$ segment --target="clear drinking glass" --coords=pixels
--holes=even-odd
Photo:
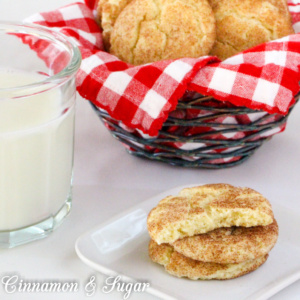
[[[45,237],[55,229],[64,219],[68,214],[71,208],[71,197],[74,139],[75,76],[81,61],[80,52],[74,43],[68,38],[61,34],[41,26],[11,24],[0,22],[0,172],[0,247],[9,248],[38,239]]]

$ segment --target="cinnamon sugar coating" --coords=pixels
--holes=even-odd
[[[172,275],[179,277],[186,277],[193,280],[201,279],[202,280],[208,280],[215,279],[222,280],[235,278],[246,274],[255,270],[267,260],[268,255],[263,256],[252,260],[236,264],[225,264],[211,263],[194,260],[186,257],[179,253],[174,251],[173,247],[167,244],[163,244],[159,245],[152,240],[149,242],[149,257],[155,262],[164,266],[166,271]]]
[[[286,0],[209,0],[213,10],[216,21],[217,31],[217,36],[215,44],[210,55],[215,55],[223,60],[240,52],[257,45],[289,35],[294,33],[291,19]]]
[[[151,210],[148,216],[147,223],[149,233],[152,239],[159,244],[164,243],[170,243],[187,236],[191,236],[208,232],[221,227],[241,226],[245,227],[260,226],[265,226],[273,223],[273,213],[269,201],[259,193],[251,189],[236,187],[226,184],[211,184],[197,187],[183,189],[178,196],[169,196],[159,202],[157,206]]]
[[[111,32],[118,17],[122,11],[131,1],[132,0],[99,0],[97,9],[97,13],[100,25],[101,26],[103,30],[102,34],[105,47],[105,48],[108,52],[110,48],[110,40]]]
[[[172,245],[176,251],[187,257],[205,262],[226,263],[238,263],[255,259],[259,257],[264,256],[273,248],[276,243],[278,236],[278,226],[276,220],[271,224],[266,226],[244,227],[240,227],[220,228],[204,234],[200,234],[192,237],[188,237],[175,241]]]
[[[132,0],[121,12],[115,22],[112,30],[110,41],[111,45],[110,52],[126,62],[136,65],[148,63],[161,60],[188,57],[199,57],[208,54],[212,48],[216,35],[215,19],[211,8],[207,0]]]

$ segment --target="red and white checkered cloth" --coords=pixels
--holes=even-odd
[[[176,108],[178,100],[186,90],[195,91],[204,95],[213,96],[217,99],[227,101],[238,106],[245,106],[252,109],[262,109],[269,113],[275,113],[286,114],[294,101],[294,97],[299,90],[300,70],[300,34],[295,34],[252,48],[222,62],[214,57],[187,58],[172,60],[162,61],[140,66],[133,66],[121,61],[116,57],[104,51],[101,32],[95,20],[95,7],[98,0],[85,0],[85,2],[79,2],[63,7],[51,12],[43,13],[30,17],[26,21],[55,28],[76,40],[82,53],[82,64],[77,76],[77,90],[81,95],[109,113],[114,118],[121,121],[127,127],[138,129],[151,136],[156,136],[170,113]],[[295,31],[300,31],[300,0],[289,0],[288,4],[291,12]]]

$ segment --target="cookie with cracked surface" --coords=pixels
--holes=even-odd
[[[166,271],[172,275],[179,277],[186,277],[193,280],[209,280],[216,279],[220,280],[231,279],[244,275],[255,270],[267,260],[268,255],[256,258],[256,259],[235,264],[223,264],[204,262],[191,259],[175,251],[173,247],[168,244],[163,244],[159,245],[152,240],[149,242],[149,255],[152,261],[153,261],[164,266]]]
[[[240,52],[260,44],[286,36],[294,33],[292,26],[291,17],[285,0],[209,0],[215,16],[217,28],[217,37],[213,48],[210,54],[217,56],[223,60]]]
[[[115,23],[111,33],[111,45],[110,52],[118,57],[122,60],[131,64],[138,65],[166,59],[173,59],[185,57],[199,57],[208,54],[212,48],[216,35],[215,19],[211,8],[207,0],[133,0],[122,10]]]
[[[110,48],[110,40],[111,32],[118,17],[121,12],[131,1],[132,0],[99,0],[97,9],[97,13],[100,25],[101,26],[103,30],[102,34],[105,47],[105,48],[108,52]]]
[[[240,263],[245,261],[252,260],[265,255],[274,247],[278,237],[278,226],[276,220],[271,224],[266,226],[244,227],[219,228],[205,234],[201,234],[190,237],[183,238],[172,243],[174,250],[189,258],[206,262],[212,262],[224,264],[229,263]]]
[[[248,227],[257,226],[265,226],[273,223],[273,214],[271,206],[268,200],[259,193],[249,188],[234,187],[228,184],[210,184],[191,188],[186,188],[180,191],[178,196],[169,196],[160,201],[158,205],[150,211],[147,220],[148,231],[152,239],[159,244],[164,243],[170,243],[187,236],[191,236],[208,232],[215,229],[223,227],[240,226]]]

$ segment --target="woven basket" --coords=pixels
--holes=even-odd
[[[136,130],[126,127],[120,122],[112,118],[107,112],[91,104],[98,115],[115,138],[122,142],[130,154],[179,166],[218,169],[237,165],[247,160],[262,143],[267,140],[274,134],[283,130],[289,115],[293,108],[293,105],[286,116],[275,114],[269,114],[262,111],[239,107],[192,92],[187,92],[179,101],[176,110],[170,114],[158,136],[154,138],[149,137]],[[295,101],[300,97],[297,93]]]

